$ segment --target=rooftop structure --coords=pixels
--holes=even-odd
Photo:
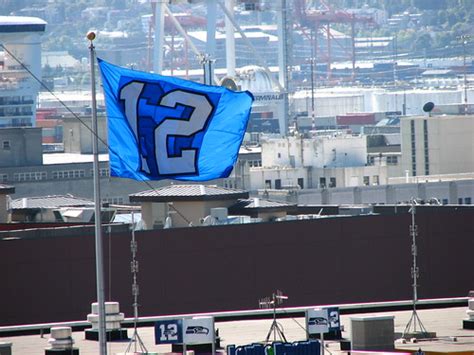
[[[15,187],[8,185],[0,184],[0,223],[4,223],[9,221],[9,210],[8,212],[9,207],[10,195],[15,193]]]
[[[71,195],[56,195],[52,196],[31,197],[12,200],[10,204],[11,220],[15,222],[59,222],[64,221],[73,222],[89,222],[93,214],[94,201],[86,199],[75,197]],[[84,221],[85,213],[87,216]],[[107,219],[103,218],[104,222]]]
[[[11,209],[37,209],[50,208],[71,207],[92,206],[95,204],[92,200],[75,197],[71,195],[57,195],[53,196],[47,196],[24,198],[12,200],[10,206]]]
[[[367,160],[367,147],[366,136],[346,134],[342,132],[329,132],[320,136],[310,137],[311,138],[291,136],[284,138],[269,138],[262,141],[262,167],[269,167],[278,166],[305,167],[310,166],[317,167],[365,166]]]
[[[171,185],[157,189],[140,192],[130,195],[130,202],[141,202],[143,219],[146,229],[151,229],[160,225],[165,226],[168,218],[168,226],[181,227],[192,225],[199,225],[203,223],[203,219],[211,214],[212,208],[226,208],[232,206],[239,198],[248,198],[248,192],[242,190],[219,187],[217,186],[195,184],[197,185]]]
[[[280,218],[286,218],[289,213],[296,212],[297,208],[296,204],[282,202],[259,198],[251,198],[249,199],[241,199],[229,208],[229,213],[236,215],[248,215],[254,218],[259,218],[262,222],[267,221],[274,221]]]
[[[195,184],[197,185],[172,185],[152,190],[145,191],[130,195],[131,202],[162,202],[185,201],[192,201],[225,200],[229,199],[232,200],[248,196],[248,193],[244,191],[231,189],[215,186]]]
[[[0,50],[0,60],[2,64],[0,68],[0,126],[35,126],[36,99],[40,84],[33,76],[40,80],[41,76],[41,36],[45,30],[46,22],[38,18],[32,17],[6,16],[0,16],[0,42],[2,46]]]
[[[470,173],[474,172],[474,145],[472,138],[474,134],[474,115],[444,115],[426,116],[406,117],[401,119],[401,129],[402,171],[408,171],[410,176],[424,175],[422,176],[433,175],[463,173]]]
[[[284,127],[286,123],[284,110],[282,104],[285,97],[279,91],[274,82],[264,68],[256,66],[246,66],[236,70],[236,76],[230,79],[235,81],[237,87],[241,90],[249,90],[254,96],[255,100],[253,103],[248,128],[248,132],[257,132],[276,133],[285,131]]]

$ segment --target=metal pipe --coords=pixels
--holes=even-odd
[[[311,27],[310,35],[311,55],[311,107],[312,126],[312,130],[316,129],[315,128],[315,103],[314,82],[314,60],[315,62],[314,53],[314,31]]]
[[[246,44],[252,52],[257,61],[260,66],[262,66],[266,73],[268,74],[274,85],[278,87],[279,91],[283,92],[284,90],[282,86],[280,85],[279,81],[274,78],[268,67],[265,62],[264,58],[260,55],[252,44],[247,37],[241,28],[237,23],[234,18],[221,1],[217,1],[218,4],[224,12],[226,16],[232,23],[234,27],[239,33],[241,35],[242,39]]]
[[[153,69],[155,73],[161,74],[163,69],[163,56],[164,34],[164,10],[166,6],[165,0],[156,0],[155,11],[154,15],[155,17],[155,33],[154,40],[153,63]]]
[[[226,8],[231,16],[228,16],[225,17],[225,22],[226,44],[226,59],[227,75],[231,76],[235,76],[235,69],[236,65],[235,54],[235,40],[234,27],[231,20],[231,17],[234,13],[234,9],[235,1],[233,0],[226,0],[225,5]]]

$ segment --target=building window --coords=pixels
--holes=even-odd
[[[398,163],[398,157],[396,156],[387,156],[387,165],[397,165]]]
[[[449,204],[448,203],[448,199],[447,198],[443,198],[442,200],[442,204],[445,205]]]
[[[108,177],[110,176],[110,172],[109,169],[105,168],[101,168],[100,170],[99,168],[99,176],[102,177]]]
[[[270,189],[272,188],[271,181],[272,180],[265,180],[265,187],[266,189]]]
[[[275,189],[281,189],[281,179],[275,179]]]
[[[57,171],[53,171],[52,174],[52,179],[65,179],[84,178],[85,176],[85,170],[81,169],[79,170],[73,170]]]
[[[334,177],[330,177],[329,187],[331,188],[335,188],[336,186],[336,178]]]
[[[374,165],[375,159],[375,157],[373,156],[369,156],[367,161],[368,165]]]
[[[99,177],[110,177],[110,170],[107,168],[100,168],[99,171]],[[94,176],[92,175],[94,174],[93,169],[90,169],[90,176]]]
[[[320,188],[326,188],[326,178],[324,177],[320,177],[320,183],[319,181]]]
[[[463,204],[463,199],[462,198],[458,198],[458,204],[461,205]]]
[[[373,181],[373,185],[378,185],[380,184],[379,180],[379,176],[378,175],[374,175],[372,179]]]
[[[233,179],[225,179],[224,182],[224,187],[227,188],[232,188],[236,187],[236,185]]]
[[[423,121],[424,141],[424,149],[425,169],[425,175],[429,175],[429,155],[428,136],[428,125],[427,120],[425,120]]]
[[[8,174],[0,174],[0,182],[7,182],[8,180]]]
[[[368,176],[364,176],[363,179],[363,185],[368,186],[370,185],[370,177]]]
[[[123,204],[123,198],[121,197],[111,197],[102,199],[103,204],[104,203],[115,204]]]
[[[261,167],[262,165],[260,160],[249,160],[248,163],[249,163],[249,167]]]
[[[11,141],[3,141],[3,150],[9,150],[11,149],[10,142]]]
[[[278,153],[277,156],[279,158],[281,158],[281,153]]]
[[[468,197],[464,198],[464,204],[470,205],[471,203],[471,197]]]
[[[304,178],[298,178],[297,181],[297,183],[301,189],[304,189]]]
[[[14,173],[13,179],[18,182],[29,181],[34,181],[45,180],[47,176],[46,172],[22,172],[20,173]]]
[[[415,124],[414,120],[411,120],[410,122],[411,136],[411,152],[412,158],[411,156],[412,166],[412,175],[415,176],[417,175],[416,166],[416,151],[415,132]]]

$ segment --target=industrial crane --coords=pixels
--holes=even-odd
[[[327,66],[327,80],[331,81],[331,63],[333,62],[331,53],[332,43],[337,41],[331,32],[331,24],[349,24],[351,27],[351,47],[352,75],[352,81],[355,77],[355,64],[356,60],[355,49],[355,23],[374,24],[373,18],[369,16],[362,16],[353,14],[345,11],[332,8],[325,0],[319,0],[320,5],[316,8],[307,8],[306,4],[306,0],[294,0],[295,11],[300,23],[303,28],[309,29],[315,33],[322,32],[326,34],[327,48],[325,55],[319,55],[326,58]],[[311,43],[313,47],[317,43]]]

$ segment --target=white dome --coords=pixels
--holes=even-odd
[[[236,70],[236,77],[241,88],[241,90],[247,90],[253,93],[266,92],[275,92],[279,91],[275,88],[271,79],[267,72],[261,67],[252,65],[243,67]]]

